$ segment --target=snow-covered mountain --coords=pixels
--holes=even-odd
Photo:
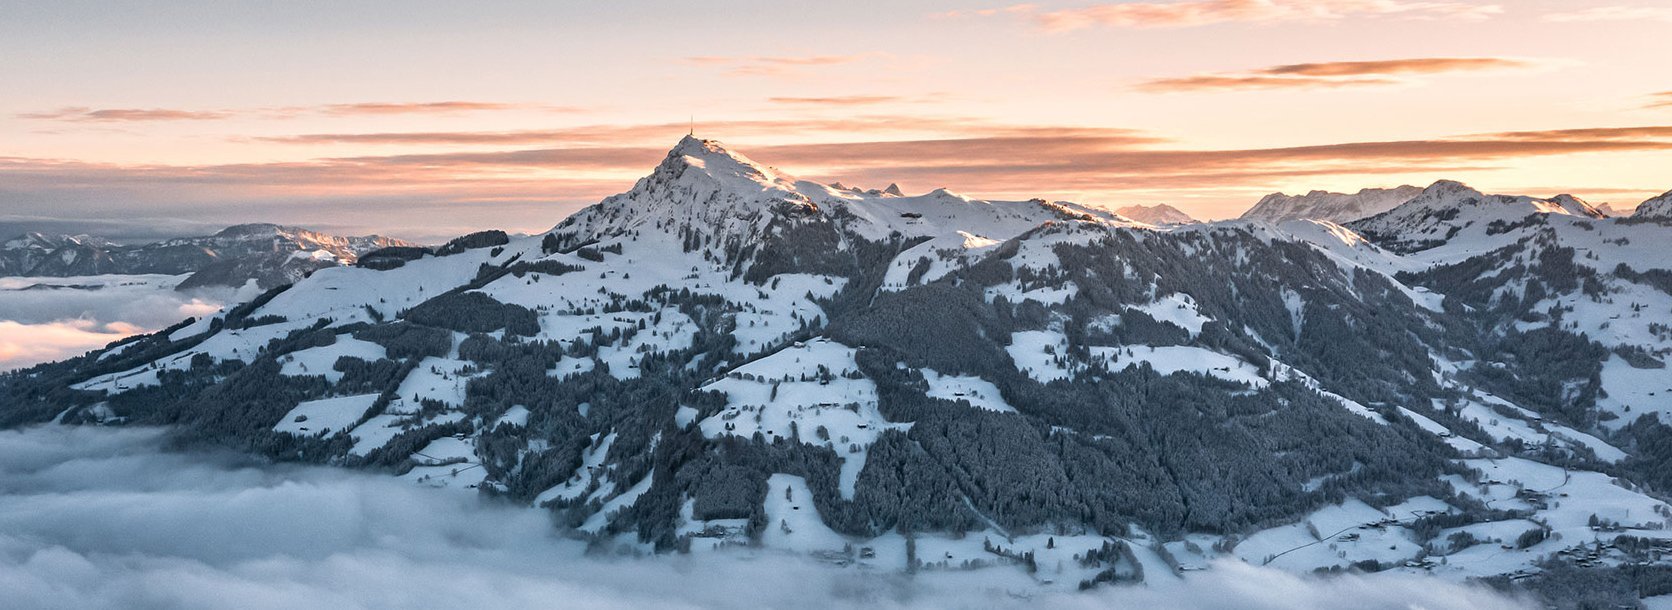
[[[55,253],[63,249],[73,250],[106,248],[114,245],[107,241],[86,235],[51,235],[38,232],[28,232],[0,244],[0,276],[16,276],[25,275]]]
[[[64,277],[115,274],[193,274],[179,285],[183,289],[204,286],[241,286],[253,279],[262,289],[293,283],[315,270],[328,266],[352,264],[360,255],[380,248],[411,245],[401,241],[380,236],[342,237],[299,228],[268,224],[247,224],[230,227],[210,236],[181,238],[137,246],[123,246],[100,238],[84,236],[51,236],[32,232],[0,244],[0,276]]]
[[[1672,190],[1668,192],[1645,201],[1636,208],[1632,216],[1639,219],[1672,220]]]
[[[1468,243],[1495,243],[1494,236],[1509,235],[1522,223],[1552,215],[1562,215],[1588,219],[1602,219],[1606,216],[1582,200],[1565,194],[1546,199],[1525,196],[1485,195],[1459,182],[1442,180],[1423,190],[1418,196],[1395,208],[1350,224],[1354,229],[1395,250],[1409,252],[1425,250],[1458,240]]]
[[[217,314],[67,361],[0,377],[0,426],[40,422],[174,424],[187,438],[284,460],[391,469],[404,480],[551,510],[560,529],[608,551],[711,553],[757,545],[880,570],[1025,569],[1045,589],[1171,578],[1227,558],[1288,569],[1429,572],[1448,578],[1565,578],[1563,568],[1661,562],[1672,469],[1672,430],[1657,418],[1672,411],[1671,264],[1662,223],[1599,218],[1578,199],[1486,196],[1457,183],[1438,183],[1393,210],[1347,225],[1320,219],[1156,226],[1069,202],[978,200],[940,189],[922,195],[845,188],[793,177],[703,139],[685,138],[633,188],[585,209],[538,236],[474,233],[437,248],[393,247],[314,274]]]
[[[1424,189],[1407,185],[1390,188],[1367,188],[1351,194],[1315,190],[1303,195],[1289,195],[1282,193],[1275,193],[1265,196],[1241,216],[1241,220],[1256,220],[1277,223],[1295,220],[1323,220],[1338,223],[1345,223],[1375,215],[1394,208],[1417,196]]]
[[[1116,209],[1115,213],[1126,218],[1147,224],[1158,225],[1177,225],[1198,223],[1198,221],[1187,214],[1167,204],[1156,204],[1152,205],[1132,205]]]
[[[833,224],[864,239],[943,237],[967,233],[991,239],[1006,239],[1048,221],[1082,220],[1121,223],[1122,218],[1101,210],[1067,202],[974,200],[941,188],[920,196],[904,196],[894,185],[884,192],[844,189],[790,176],[722,148],[717,142],[687,137],[671,150],[662,163],[627,192],[609,198],[564,220],[551,233],[563,247],[649,230],[691,234],[695,240],[717,241],[724,248],[738,249],[812,225]]]

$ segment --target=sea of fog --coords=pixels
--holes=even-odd
[[[0,371],[73,357],[130,335],[164,328],[189,317],[198,317],[216,313],[224,303],[246,300],[259,292],[254,286],[238,290],[214,287],[182,292],[173,290],[187,275],[101,275],[63,278],[0,277]]]
[[[1021,570],[991,569],[968,573],[904,575],[839,568],[769,551],[740,551],[715,558],[588,556],[581,542],[561,537],[543,511],[485,503],[474,497],[412,486],[386,476],[331,468],[265,464],[228,453],[166,451],[164,430],[49,426],[0,432],[0,605],[9,608],[466,608],[1011,607],[1015,606],[1185,608],[1509,608],[1519,604],[1481,588],[1414,576],[1309,578],[1235,563],[1219,564],[1182,582],[1163,586],[1111,588],[1080,594],[1031,594]]]

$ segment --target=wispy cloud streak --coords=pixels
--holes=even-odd
[[[1447,1],[1373,0],[1183,0],[1170,2],[1134,2],[1104,3],[1069,9],[1043,10],[1032,4],[1021,4],[999,9],[949,13],[942,16],[989,16],[1006,14],[1025,15],[1047,31],[1064,31],[1095,27],[1128,28],[1184,28],[1230,23],[1262,24],[1296,22],[1329,22],[1355,18],[1394,18],[1457,21],[1479,21],[1503,13],[1500,5]]]
[[[1672,7],[1662,6],[1620,5],[1611,5],[1545,14],[1542,18],[1546,21],[1560,22],[1644,21],[1643,20],[1672,22]]]
[[[23,119],[87,123],[98,122],[153,122],[221,120],[236,118],[284,119],[310,115],[344,117],[395,115],[439,115],[478,112],[515,111],[578,112],[581,108],[554,105],[471,101],[440,101],[436,102],[368,102],[265,108],[199,110],[171,108],[95,108],[83,106],[69,106],[52,110],[20,113],[14,116]]]
[[[1140,90],[1155,92],[1175,92],[1215,90],[1334,88],[1391,85],[1408,82],[1396,77],[1525,68],[1535,65],[1527,60],[1501,58],[1410,58],[1387,60],[1300,63],[1274,66],[1247,72],[1197,75],[1149,80],[1137,85]]]
[[[1447,138],[1339,143],[1272,148],[1192,149],[1171,146],[1166,139],[1130,130],[1039,126],[981,126],[979,136],[950,135],[821,144],[784,144],[741,147],[755,158],[806,176],[860,183],[890,181],[952,186],[981,194],[1223,186],[1284,176],[1347,175],[1421,171],[1446,172],[1551,155],[1672,150],[1672,126],[1596,128],[1461,135]],[[663,156],[666,141],[636,145],[575,145],[522,149],[320,158],[312,161],[183,167],[107,165],[31,159],[0,159],[0,176],[15,188],[59,191],[120,186],[155,190],[209,188],[232,195],[296,196],[328,194],[429,193],[439,197],[515,197],[541,193],[568,196],[580,185],[588,197],[619,190]],[[664,140],[678,136],[671,126],[646,127]],[[424,134],[423,141],[453,141],[474,136]],[[369,138],[400,138],[398,134],[361,134]],[[755,125],[761,133],[771,132],[772,124]]]
[[[87,107],[71,106],[48,111],[21,113],[15,116],[25,119],[65,121],[70,122],[132,122],[218,120],[231,117],[235,113],[227,111],[192,110],[155,108],[115,108],[95,109]]]

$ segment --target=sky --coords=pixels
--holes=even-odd
[[[1565,192],[1624,210],[1672,186],[1672,0],[1044,0],[1028,4],[951,0],[880,2],[460,2],[429,0],[264,3],[168,0],[141,3],[0,1],[0,228],[92,229],[119,237],[202,233],[233,222],[280,222],[346,233],[379,233],[430,242],[482,228],[543,231],[580,207],[630,187],[688,130],[805,179],[879,188],[893,181],[910,193],[944,187],[975,197],[1063,199],[1104,206],[1167,203],[1203,219],[1233,218],[1269,191],[1346,190],[1457,179],[1489,192],[1547,196]]]
[[[479,501],[477,494],[418,487],[383,474],[260,462],[243,455],[159,449],[169,440],[161,429],[50,426],[0,432],[0,599],[20,608],[300,608],[717,608],[750,607],[906,608],[985,608],[1234,607],[1258,610],[1332,606],[1347,598],[1361,609],[1505,609],[1530,606],[1480,587],[1406,574],[1302,576],[1236,562],[1223,563],[1183,581],[1156,578],[1145,587],[1105,587],[1086,593],[1031,593],[1033,579],[1020,569],[999,568],[969,572],[929,572],[916,577],[831,567],[804,557],[742,549],[718,554],[637,558],[606,552],[587,554],[583,542],[558,537],[546,512]]]

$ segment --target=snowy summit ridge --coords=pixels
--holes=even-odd
[[[554,238],[566,248],[631,231],[670,231],[737,247],[799,228],[820,231],[849,231],[875,240],[896,234],[904,236],[950,237],[962,232],[1001,241],[1053,220],[1085,220],[1117,224],[1131,224],[1108,211],[1066,202],[976,200],[943,188],[921,195],[907,196],[894,184],[881,191],[864,191],[802,179],[756,162],[714,140],[684,136],[657,167],[629,191],[611,197],[568,218],[553,229]]]

